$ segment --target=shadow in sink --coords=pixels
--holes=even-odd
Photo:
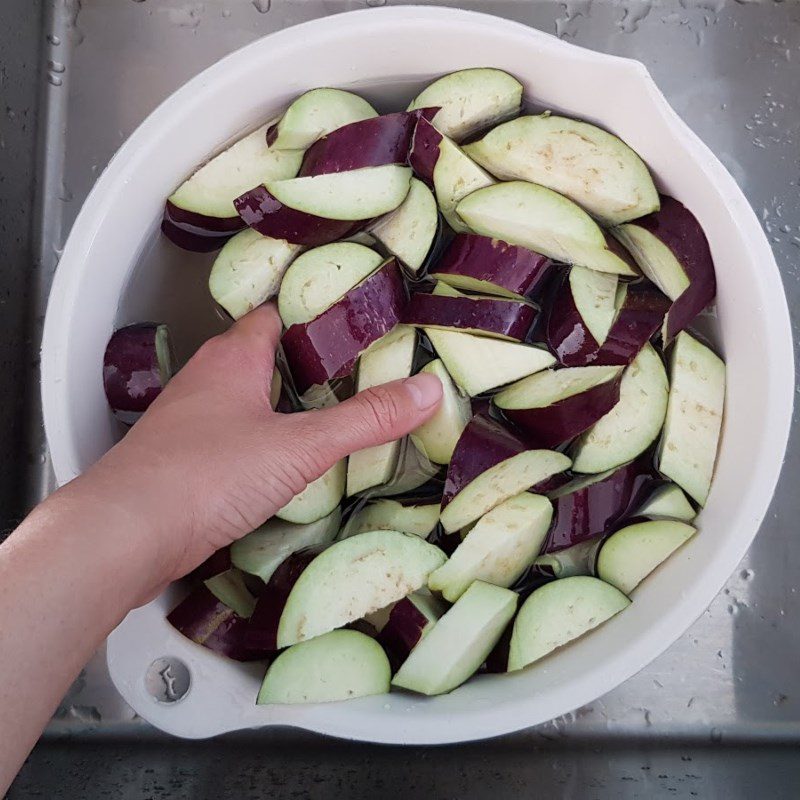
[[[32,375],[38,374],[38,330],[41,324],[40,311],[29,302],[37,269],[35,253],[33,214],[35,185],[37,120],[39,113],[39,85],[43,3],[38,0],[5,0],[0,7],[0,105],[3,109],[0,125],[0,251],[3,260],[0,274],[0,436],[0,539],[25,513],[25,483],[30,471],[41,470],[40,453],[28,453],[25,441],[25,397],[21,389]],[[37,391],[35,377],[31,382],[31,391]]]

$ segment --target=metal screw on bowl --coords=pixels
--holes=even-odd
[[[163,703],[174,703],[182,699],[188,693],[191,683],[191,676],[188,668],[180,659],[173,657],[162,657],[153,661],[148,668],[145,675],[145,686],[149,694],[157,701]]]

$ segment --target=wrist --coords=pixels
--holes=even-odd
[[[155,521],[146,497],[139,495],[138,500],[124,486],[115,488],[112,480],[98,467],[61,488],[33,512],[32,516],[38,536],[59,538],[75,558],[84,559],[87,573],[93,573],[91,578],[107,585],[111,592],[109,603],[119,605],[118,614],[120,619],[130,610],[149,601],[172,579],[171,566],[173,560],[164,545],[164,537]]]

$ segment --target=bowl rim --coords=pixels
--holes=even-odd
[[[631,677],[669,647],[708,606],[748,549],[767,510],[780,472],[790,429],[794,394],[794,364],[790,320],[780,274],[770,247],[753,210],[728,171],[672,109],[641,62],[580,48],[525,25],[487,14],[441,7],[396,6],[352,11],[295,25],[254,41],[210,66],[162,102],[140,125],[118,151],[90,193],[73,226],[53,281],[45,322],[42,349],[42,398],[47,441],[59,443],[52,453],[54,468],[59,484],[72,477],[74,461],[63,446],[63,432],[68,429],[66,413],[58,396],[60,341],[77,299],[78,279],[90,262],[93,241],[101,223],[103,198],[124,176],[139,144],[149,141],[168,120],[173,105],[203,90],[210,77],[243,61],[269,41],[272,45],[324,33],[329,35],[353,25],[381,27],[394,24],[436,22],[477,24],[531,39],[531,43],[562,48],[573,58],[614,63],[635,77],[662,121],[685,148],[693,152],[708,180],[715,185],[732,217],[745,232],[751,250],[750,261],[760,263],[760,277],[775,302],[765,322],[775,349],[771,358],[782,367],[771,374],[771,401],[763,445],[753,466],[761,470],[759,477],[762,490],[749,500],[744,528],[733,544],[716,558],[715,581],[697,581],[679,596],[667,615],[636,641],[635,646],[607,660],[603,677],[590,674],[548,697],[515,697],[515,712],[509,715],[507,704],[486,705],[459,717],[457,726],[429,719],[379,726],[341,707],[341,714],[314,715],[293,710],[291,714],[273,710],[258,721],[193,731],[173,724],[164,714],[147,713],[135,705],[140,687],[127,682],[121,670],[119,646],[124,635],[143,618],[144,608],[132,613],[109,639],[109,667],[117,688],[139,713],[165,730],[184,736],[206,736],[252,725],[286,724],[337,736],[389,743],[440,743],[475,740],[508,733],[549,719],[593,700]]]

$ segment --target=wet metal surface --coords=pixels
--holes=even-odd
[[[772,797],[800,797],[800,595],[800,547],[798,543],[800,444],[795,428],[778,494],[750,552],[711,607],[677,643],[641,673],[595,703],[545,725],[489,743],[424,750],[353,745],[284,730],[258,732],[205,743],[175,742],[159,735],[127,709],[108,682],[102,657],[95,658],[69,695],[9,796],[150,798],[345,797],[405,796],[410,792],[422,797]],[[504,15],[587,47],[643,60],[674,107],[731,170],[760,216],[779,260],[797,332],[800,292],[800,2],[672,0],[654,4],[640,0],[569,0],[565,3],[487,0],[447,4]],[[0,272],[0,304],[6,295],[16,310],[23,307],[24,282],[9,271],[31,269],[28,284],[34,304],[41,301],[65,237],[86,194],[113,153],[151,109],[186,80],[222,56],[264,34],[311,18],[385,2],[332,0],[83,0],[49,0],[43,31],[29,46],[41,46],[39,85],[14,102],[36,114],[31,91],[40,90],[39,113],[43,120],[33,241],[37,250],[26,260],[24,238]],[[46,492],[49,478],[35,403],[29,403],[30,446],[16,461],[27,469],[27,503]],[[0,182],[0,241],[5,256],[15,245],[8,232],[8,180],[23,194],[29,189],[22,163],[11,165],[0,149],[5,184]],[[14,496],[14,475],[2,474],[1,497]],[[30,336],[36,341],[41,306],[30,313]],[[20,340],[3,339],[0,361],[17,348]],[[2,308],[2,324],[19,335],[20,327]],[[35,6],[27,5],[26,24],[34,25]],[[0,132],[8,140],[10,127],[2,120]],[[3,0],[1,14],[18,0]],[[18,419],[2,402],[0,413]],[[9,87],[0,81],[5,107]]]

